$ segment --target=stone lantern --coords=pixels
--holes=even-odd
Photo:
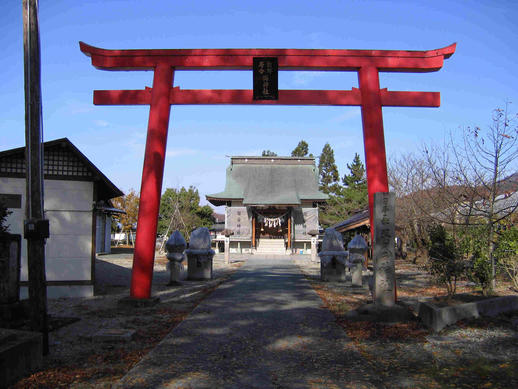
[[[166,256],[169,261],[170,273],[170,285],[175,285],[179,284],[181,280],[182,268],[182,263],[185,257],[184,251],[186,247],[186,242],[183,236],[179,230],[175,230],[166,243],[165,247],[166,247],[167,254]]]
[[[363,237],[359,235],[355,235],[348,245],[349,257],[349,267],[351,268],[352,280],[352,285],[362,287],[362,271],[365,261],[365,255],[368,249],[367,243]]]
[[[312,230],[308,231],[308,233],[311,237],[311,260],[312,262],[316,262],[317,254],[317,244],[319,231],[315,229],[316,230]]]
[[[348,254],[345,250],[343,240],[341,234],[333,228],[326,228],[322,244],[322,249],[319,254],[321,265],[321,281],[345,281],[345,270],[347,262]]]
[[[185,252],[188,259],[188,278],[191,280],[208,280],[212,279],[213,259],[215,253],[211,246],[211,240],[208,228],[204,227],[200,227],[192,232],[190,238],[189,247]]]
[[[224,259],[226,264],[230,264],[230,236],[233,235],[233,231],[229,229],[224,229],[221,233],[225,236],[224,241]]]

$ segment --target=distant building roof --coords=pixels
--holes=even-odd
[[[237,156],[231,158],[231,164],[227,169],[225,191],[205,196],[207,200],[216,206],[223,205],[228,201],[235,200],[242,200],[244,205],[300,205],[302,200],[306,200],[322,202],[330,198],[318,189],[318,170],[315,165],[315,158],[305,157],[263,157]]]
[[[336,230],[340,232],[344,232],[350,230],[355,229],[362,226],[370,226],[370,222],[369,209],[366,209],[355,214],[349,218],[332,226]]]
[[[98,184],[97,189],[97,196],[96,200],[107,200],[117,197],[122,196],[123,192],[119,189],[67,138],[63,138],[51,141],[44,142],[44,179],[61,179],[96,182]],[[24,178],[26,174],[25,151],[25,147],[22,147],[3,151],[0,151],[0,177],[17,177]]]

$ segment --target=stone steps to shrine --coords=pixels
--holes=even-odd
[[[285,255],[286,251],[284,239],[259,239],[257,245],[256,254],[276,254]]]

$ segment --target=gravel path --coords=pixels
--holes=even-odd
[[[40,371],[20,381],[14,388],[70,387],[75,389],[110,388],[130,371],[118,387],[253,388],[356,388],[369,387],[392,388],[518,388],[518,311],[495,318],[481,318],[459,323],[434,334],[415,321],[392,326],[363,321],[354,323],[347,319],[347,311],[371,301],[368,289],[351,288],[350,282],[320,282],[319,263],[312,263],[308,256],[261,258],[232,255],[232,264],[225,264],[222,254],[214,258],[214,281],[184,281],[181,286],[168,286],[167,259],[159,257],[155,260],[153,294],[161,299],[158,305],[137,310],[118,305],[118,301],[129,294],[132,255],[120,253],[98,257],[96,264],[96,296],[89,298],[68,298],[49,301],[49,313],[54,317],[73,317],[80,320],[50,332],[51,352]],[[406,262],[397,262],[398,296],[410,303],[418,297],[431,297],[441,292],[421,269]],[[93,336],[102,329],[127,329],[137,331],[131,342],[95,342]],[[142,359],[161,340],[161,345]]]
[[[336,323],[333,315],[322,306],[322,301],[314,291],[291,259],[264,259],[252,258],[235,273],[229,281],[222,285],[207,298],[151,352],[121,380],[118,387],[123,388],[285,388],[360,388],[383,387],[373,374],[361,370],[365,362],[352,343]]]

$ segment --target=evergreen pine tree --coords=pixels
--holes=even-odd
[[[329,143],[326,143],[319,158],[319,163],[318,165],[320,181],[320,188],[323,192],[328,193],[335,191],[339,186],[338,182],[339,180],[339,175],[337,167],[335,163],[334,152]]]
[[[291,156],[294,157],[305,157],[307,156],[309,151],[308,147],[308,143],[303,140],[301,140],[296,147],[291,153]]]
[[[365,186],[366,188],[366,183],[365,168],[363,164],[358,153],[355,154],[352,164],[347,164],[347,168],[349,169],[350,173],[349,175],[345,174],[342,180],[344,187],[352,187]]]
[[[347,213],[350,215],[356,211],[363,209],[367,206],[368,202],[367,182],[365,172],[365,168],[357,152],[355,154],[352,164],[347,164],[350,174],[345,174],[342,180],[344,187],[342,193],[347,204]]]

